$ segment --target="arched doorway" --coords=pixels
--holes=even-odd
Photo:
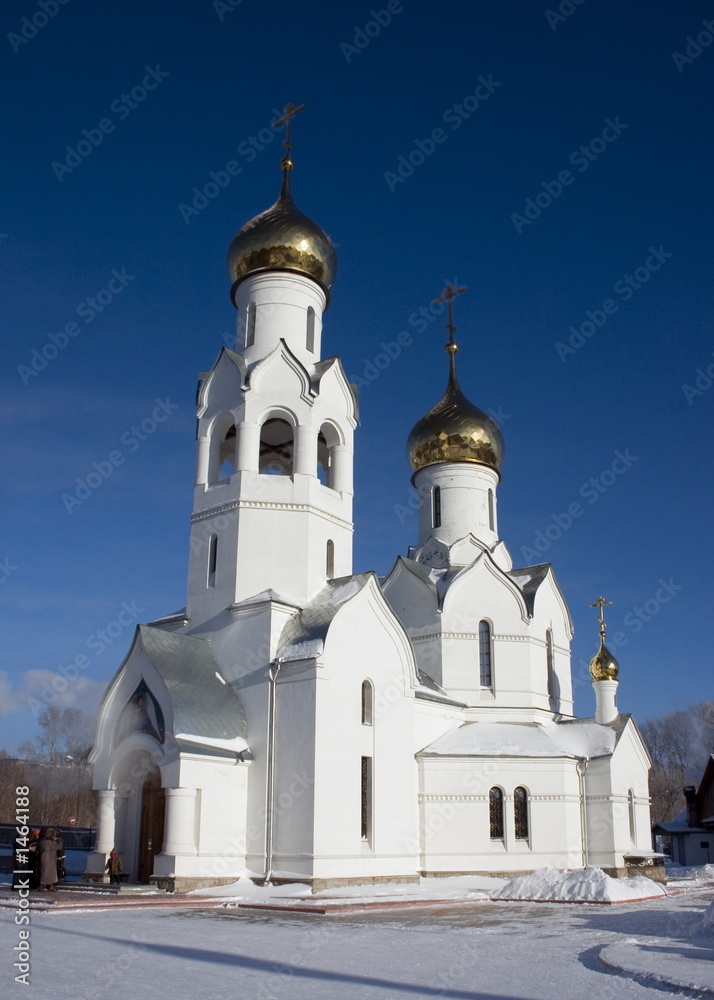
[[[165,790],[161,786],[160,770],[155,766],[149,773],[142,785],[141,794],[141,812],[139,850],[138,882],[148,883],[154,869],[154,856],[163,850],[166,798]]]

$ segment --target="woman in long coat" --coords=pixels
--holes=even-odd
[[[39,890],[56,891],[57,879],[57,859],[61,849],[56,837],[56,831],[50,827],[46,832],[44,837],[39,840],[38,847],[39,877]]]

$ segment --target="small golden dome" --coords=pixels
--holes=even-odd
[[[445,395],[428,413],[417,422],[410,433],[407,443],[408,459],[414,472],[429,464],[445,462],[465,462],[483,464],[498,470],[503,460],[505,449],[503,435],[497,423],[487,414],[470,402],[461,390],[456,377],[454,358],[455,350],[449,350],[447,346],[457,347],[453,344],[446,346],[450,357],[450,376]]]
[[[229,274],[233,287],[250,273],[267,270],[283,270],[303,274],[316,280],[328,295],[336,274],[337,264],[335,248],[325,231],[295,207],[291,196],[289,180],[290,161],[284,161],[284,176],[280,196],[275,204],[245,224],[234,237],[229,248],[227,261]]]
[[[617,660],[610,652],[605,645],[604,638],[601,638],[601,642],[600,647],[596,655],[591,659],[589,668],[593,681],[616,680],[619,673],[619,664]]]

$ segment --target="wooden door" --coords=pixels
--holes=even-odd
[[[166,798],[165,790],[161,787],[159,769],[154,769],[147,778],[142,788],[141,821],[141,829],[139,859],[139,882],[148,883],[154,868],[154,856],[162,851],[163,846]]]

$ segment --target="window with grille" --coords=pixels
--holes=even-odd
[[[492,674],[491,638],[491,632],[489,624],[485,621],[479,622],[479,649],[480,671],[480,686],[486,688],[491,688],[493,679]]]
[[[504,840],[504,804],[503,793],[501,789],[497,787],[490,788],[489,797],[490,840]]]
[[[367,841],[371,840],[372,832],[372,757],[361,757],[361,835],[362,839]]]
[[[524,787],[517,787],[514,792],[513,800],[514,802],[514,814],[515,834],[516,840],[529,840],[528,794]]]

